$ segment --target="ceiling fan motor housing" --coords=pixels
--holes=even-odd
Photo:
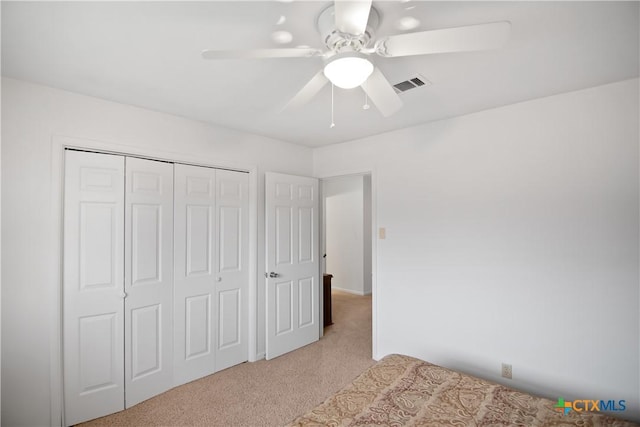
[[[353,51],[358,52],[367,47],[374,36],[374,31],[378,28],[379,22],[379,14],[373,6],[370,10],[366,29],[363,34],[351,34],[342,32],[336,27],[334,14],[335,10],[333,4],[322,11],[317,20],[317,27],[323,42],[331,51],[338,53],[346,51]]]

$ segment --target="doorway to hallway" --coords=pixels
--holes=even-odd
[[[321,180],[322,204],[321,235],[323,252],[323,272],[331,275],[331,301],[324,302],[332,305],[333,323],[343,321],[351,327],[366,329],[371,338],[372,321],[371,317],[372,281],[372,197],[371,174],[361,174],[328,178]],[[368,316],[349,316],[351,312],[360,312],[362,306],[367,306]]]

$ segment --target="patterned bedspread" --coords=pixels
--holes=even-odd
[[[293,421],[289,426],[537,426],[633,426],[637,424],[593,412],[581,412],[571,411],[566,415],[554,408],[555,402],[513,390],[507,387],[431,364],[408,356],[389,355],[363,373],[351,384],[331,397],[311,411]]]

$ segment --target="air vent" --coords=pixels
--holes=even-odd
[[[420,75],[415,76],[410,78],[397,84],[393,85],[396,92],[399,93],[405,92],[408,90],[424,86],[428,86],[432,83]]]

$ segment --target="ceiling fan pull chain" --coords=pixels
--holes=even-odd
[[[368,103],[368,97],[366,92],[364,93],[365,95],[365,102],[362,108],[365,110],[366,110],[370,109],[370,105]]]
[[[334,118],[334,86],[332,82],[331,89],[331,121],[330,128],[334,128],[335,127]]]

